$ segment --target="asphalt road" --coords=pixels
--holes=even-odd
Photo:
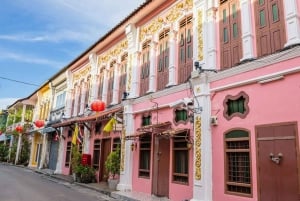
[[[49,177],[38,174],[28,169],[7,165],[0,164],[0,201],[111,201],[116,200],[98,192],[77,186],[69,183],[51,179]]]

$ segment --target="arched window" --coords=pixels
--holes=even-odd
[[[241,15],[239,5],[240,4],[239,0],[222,0],[220,4],[219,13],[220,19],[219,23],[220,33],[220,48],[221,58],[220,60],[222,69],[229,68],[238,64],[242,57],[241,24]]]
[[[149,77],[150,59],[150,41],[148,41],[144,43],[142,47],[142,52],[141,56],[142,56],[141,60],[140,77],[140,96],[142,96],[146,94],[146,93],[149,89]]]
[[[123,96],[123,93],[126,92],[127,73],[127,64],[128,54],[127,53],[125,54],[121,57],[120,76],[119,85],[119,98],[118,102],[120,103]]]
[[[179,57],[178,55],[179,61],[178,81],[180,85],[181,84],[187,82],[191,74],[191,72],[193,68],[193,37],[192,28],[193,30],[192,21],[192,16],[188,16],[180,22],[179,37]]]
[[[249,133],[244,130],[238,129],[227,132],[224,136],[225,150],[225,186],[226,192],[230,193],[234,193],[247,195],[252,194],[251,177],[251,171],[250,144],[250,140]]]
[[[157,90],[161,90],[165,88],[168,83],[169,75],[169,70],[168,72],[169,66],[169,44],[168,46],[169,34],[170,30],[168,29],[166,30],[164,30],[159,36],[159,42],[158,47],[159,49],[159,53],[157,61],[158,61],[157,66]]]

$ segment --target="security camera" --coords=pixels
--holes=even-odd
[[[186,107],[194,105],[193,104],[193,100],[190,98],[186,98],[188,97],[181,99],[180,99],[176,101],[169,104],[170,107],[173,108],[177,107],[182,106]]]
[[[178,107],[184,104],[183,99],[180,99],[174,102],[172,102],[168,105],[172,108]]]

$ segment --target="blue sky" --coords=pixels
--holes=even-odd
[[[68,64],[116,25],[125,17],[146,0],[43,0],[2,0],[0,8],[0,105],[0,109],[4,109],[18,99],[27,97],[33,93],[38,87],[44,83],[57,72]],[[15,80],[33,84],[33,86],[11,81],[6,79]]]

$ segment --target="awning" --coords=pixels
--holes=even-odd
[[[42,132],[44,133],[48,133],[56,131],[56,129],[52,127],[45,127]]]
[[[117,112],[122,110],[122,107],[117,107],[115,108],[101,112],[97,113],[93,115],[79,118],[68,120],[60,123],[52,124],[51,127],[55,128],[62,127],[66,127],[76,123],[83,123],[93,121],[100,121],[108,119],[110,114]]]
[[[122,107],[117,107],[115,108],[101,112],[99,112],[93,115],[85,117],[82,117],[75,120],[79,123],[81,123],[93,121],[99,121],[108,119],[110,114],[117,112],[122,110]]]
[[[66,127],[71,125],[75,123],[76,122],[73,118],[72,120],[68,120],[60,123],[52,124],[52,127],[55,128],[62,127]]]
[[[171,129],[171,127],[172,123],[168,121],[166,122],[154,124],[149,125],[141,127],[136,130],[139,132],[148,132],[156,134],[156,133],[160,133],[166,130]]]
[[[159,133],[159,135],[164,135],[168,136],[173,137],[178,134],[180,133],[184,133],[188,134],[188,133],[190,129],[186,128],[173,128],[175,129],[171,129],[161,132],[163,133]]]

